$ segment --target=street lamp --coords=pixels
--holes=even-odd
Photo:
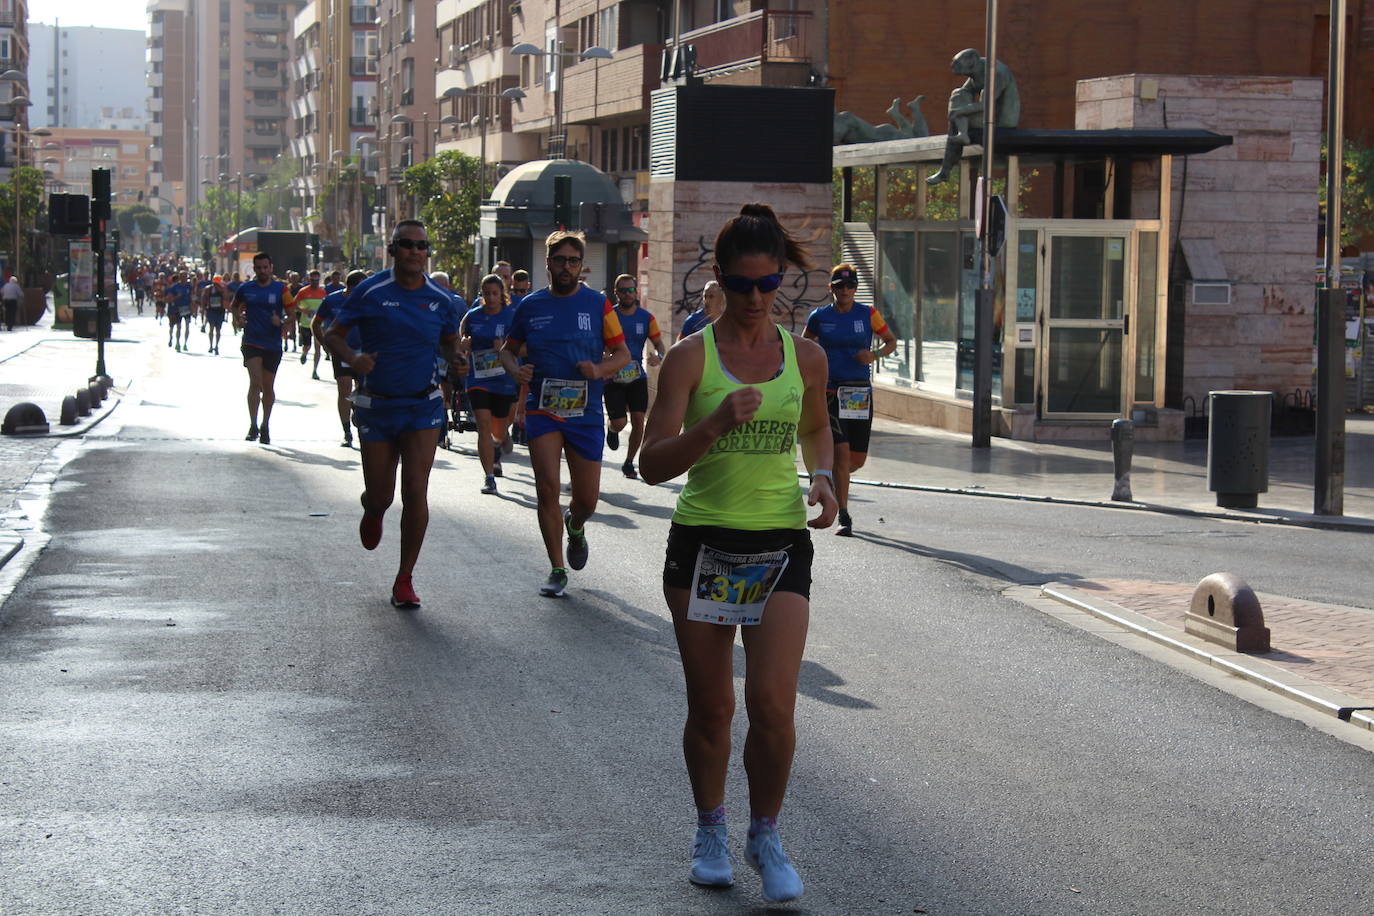
[[[465,122],[455,114],[447,116],[440,120],[440,125],[450,124],[455,125],[467,123],[477,127],[480,121],[480,179],[481,188],[480,199],[486,199],[487,189],[487,162],[486,151],[487,123],[490,117],[487,108],[488,100],[505,100],[518,103],[528,96],[519,87],[511,87],[499,92],[482,92],[455,86],[448,89],[441,95],[440,100],[454,100],[465,97],[481,99],[481,111],[469,121]]]
[[[549,140],[549,159],[565,159],[566,138],[563,125],[563,81],[564,61],[570,57],[580,60],[611,59],[615,56],[609,49],[599,46],[593,46],[579,52],[566,50],[562,40],[556,40],[553,52],[544,50],[530,43],[519,43],[510,50],[513,56],[553,56],[555,60],[555,103],[554,128]]]

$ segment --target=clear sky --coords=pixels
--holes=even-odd
[[[133,29],[147,32],[147,0],[29,0],[29,21],[51,24],[57,20],[62,26],[93,26],[105,28]]]

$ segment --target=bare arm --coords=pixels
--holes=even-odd
[[[804,340],[797,340],[795,350],[805,386],[798,436],[804,465],[809,473],[819,470],[828,471],[833,470],[833,444],[826,401],[827,361],[824,351],[817,344]],[[807,523],[810,527],[824,529],[833,524],[838,508],[831,477],[812,474],[807,500],[808,505],[821,505],[821,514]]]
[[[578,367],[584,377],[591,379],[600,378],[604,379],[613,377],[620,369],[629,364],[631,358],[627,345],[623,341],[606,351],[609,355],[598,362],[585,361],[578,363]]]
[[[508,337],[497,352],[498,358],[507,374],[514,378],[521,384],[528,384],[533,375],[534,365],[528,362],[523,365],[518,365],[517,358],[524,342],[514,340]]]

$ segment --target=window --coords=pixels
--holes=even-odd
[[[408,58],[402,61],[401,74],[401,105],[414,105],[415,75],[414,58]]]
[[[402,26],[403,32],[401,43],[408,43],[414,41],[415,27],[415,9],[414,0],[403,0],[403,11],[402,9],[403,22]]]

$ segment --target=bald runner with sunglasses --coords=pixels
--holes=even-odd
[[[394,265],[358,284],[339,308],[323,342],[335,357],[351,367],[359,382],[352,398],[364,476],[363,511],[358,531],[364,549],[376,549],[382,537],[383,515],[394,501],[398,464],[402,504],[399,564],[390,601],[397,609],[414,610],[421,605],[411,580],[428,525],[428,484],[437,444],[448,421],[435,358],[441,351],[451,365],[456,365],[461,316],[449,291],[432,282],[425,272],[431,246],[423,223],[416,220],[403,220],[396,224],[388,249]],[[347,340],[355,327],[360,345],[356,349]]]
[[[819,343],[826,354],[828,366],[827,403],[834,446],[834,472],[839,509],[836,535],[849,537],[853,534],[852,518],[848,510],[850,475],[865,464],[871,435],[872,415],[871,366],[877,359],[892,353],[898,344],[895,335],[875,307],[855,302],[858,280],[856,269],[851,264],[839,264],[831,270],[832,304],[814,310],[807,320],[804,336]],[[881,349],[874,353],[872,346],[875,335],[882,341]]]

